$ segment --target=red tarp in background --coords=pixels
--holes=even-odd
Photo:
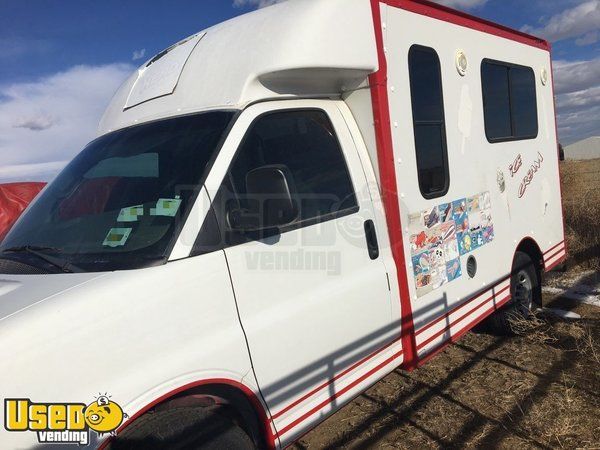
[[[46,183],[10,183],[8,184],[0,184],[0,241],[1,241],[24,210],[43,188]]]

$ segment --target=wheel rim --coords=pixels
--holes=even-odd
[[[519,312],[526,316],[530,315],[533,301],[533,284],[530,275],[526,271],[522,270],[518,272],[516,277],[514,299],[516,305]]]

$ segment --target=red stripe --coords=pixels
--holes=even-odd
[[[397,7],[405,10],[430,17],[450,23],[507,39],[524,44],[548,51],[550,51],[550,44],[544,40],[510,28],[444,6],[425,0],[381,0],[385,3],[393,7]]]
[[[401,337],[404,356],[403,366],[409,370],[413,369],[416,358],[416,345],[408,278],[404,248],[395,169],[391,124],[387,86],[387,63],[385,55],[379,0],[371,0],[379,66],[379,70],[369,76],[369,82],[371,89],[374,123],[382,193],[381,194],[385,210],[391,249],[395,264],[400,293],[401,319]]]
[[[116,436],[133,423],[137,419],[153,407],[168,399],[169,399],[180,393],[196,387],[211,384],[219,385],[219,384],[231,386],[242,392],[247,398],[255,410],[259,418],[263,429],[262,431],[269,449],[276,449],[276,437],[273,433],[268,418],[265,406],[251,389],[243,384],[234,380],[222,378],[206,379],[190,383],[173,390],[161,396],[145,406],[138,411],[118,428],[115,433]],[[105,449],[112,439],[112,436],[107,439],[99,446],[99,450]]]
[[[442,320],[448,317],[460,309],[481,297],[488,291],[493,289],[497,286],[501,284],[511,277],[510,275],[492,287],[480,293],[461,304],[458,305],[448,312],[438,317],[428,324],[421,328],[416,332],[416,337],[438,323]],[[486,302],[495,296],[499,295],[506,290],[510,288],[510,284],[484,301]]]
[[[565,248],[561,248],[561,249],[553,254],[547,258],[545,258],[545,260],[546,262],[551,260],[563,252],[565,252]]]
[[[550,252],[556,248],[560,246],[566,242],[564,240],[562,241],[549,249],[548,250],[544,252],[544,255],[548,254]]]
[[[558,130],[558,123],[556,113],[556,100],[554,76],[553,63],[553,58],[551,46],[549,46],[550,54],[550,65],[551,69],[550,74],[552,82],[552,92],[554,112],[555,132],[556,140],[555,142],[557,154],[557,159],[560,161],[559,151]],[[562,186],[560,175],[560,162],[559,163],[558,177],[559,193],[559,198],[561,206],[561,210],[563,230],[563,242],[565,242],[565,252],[568,253],[567,244],[564,239],[565,235],[566,226],[563,201]]]
[[[448,331],[457,324],[459,323],[479,309],[483,307],[487,306],[488,302],[496,298],[497,294],[499,296],[502,291],[498,293],[487,299],[480,304],[472,308],[466,313],[457,319],[456,319],[441,330],[437,332],[425,341],[418,345],[418,350],[423,348],[436,339],[441,335]]]
[[[279,433],[280,436],[286,433],[298,425],[302,422],[322,409],[363,381],[389,364],[403,354],[402,350],[387,359],[348,385],[325,400],[297,419],[292,422],[281,430]]]
[[[557,260],[557,261],[553,263],[548,267],[545,268],[545,271],[548,272],[550,271],[565,261],[567,256],[565,252],[565,255]]]
[[[335,382],[337,380],[363,364],[382,352],[391,346],[400,339],[396,339],[383,347],[371,354],[365,357],[331,379],[318,386],[277,413],[273,415],[271,420],[273,421],[296,406],[315,394],[319,391]]]
[[[512,298],[509,296],[499,302],[492,308],[467,325],[454,335],[429,352],[419,360],[418,365],[420,367],[427,363],[431,359],[445,349],[450,344],[458,342],[458,340],[474,327],[503,306]]]

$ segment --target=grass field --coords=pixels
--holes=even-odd
[[[469,333],[458,343],[448,348],[425,366],[411,373],[396,370],[303,438],[294,449],[378,448],[419,449],[551,449],[600,448],[600,308],[557,295],[546,294],[543,303],[580,314],[582,319],[570,323],[544,314],[525,324],[518,337],[499,337],[483,333]],[[567,266],[569,273],[557,275],[565,279],[584,278],[597,286],[600,281],[600,159],[582,162],[569,161],[561,163],[562,187],[569,255]]]
[[[566,161],[561,163],[561,170],[563,202],[565,214],[566,230],[569,254],[569,267],[578,267],[600,270],[600,159],[586,161]]]

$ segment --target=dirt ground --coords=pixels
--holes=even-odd
[[[582,303],[581,298],[560,291],[586,269],[587,294],[599,296],[600,276],[600,229],[596,212],[600,206],[600,186],[594,186],[600,181],[600,160],[584,163],[567,162],[562,165],[568,241],[572,250],[568,273],[548,278],[544,296],[544,305],[580,314],[581,320],[566,320],[547,313],[540,313],[534,321],[525,325],[522,334],[516,337],[498,337],[482,331],[469,333],[458,343],[449,347],[423,367],[411,373],[396,370],[307,435],[295,445],[294,449],[383,448],[416,449],[429,448],[448,449],[452,448],[513,449],[600,448],[600,305]]]

